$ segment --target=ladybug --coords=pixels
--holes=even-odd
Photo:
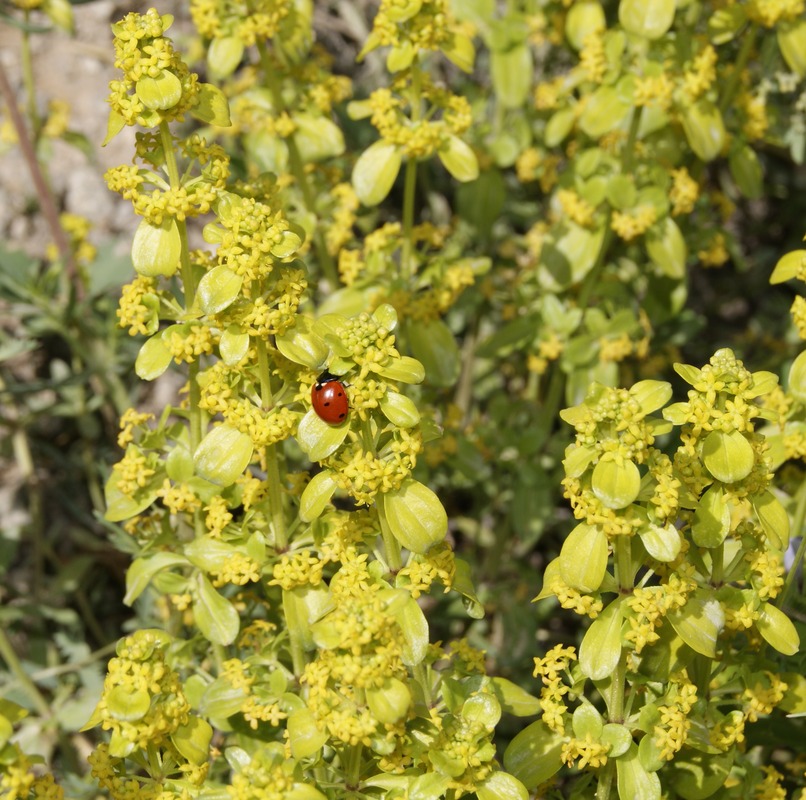
[[[313,409],[322,420],[332,425],[338,425],[346,419],[349,411],[349,403],[344,384],[336,377],[325,371],[317,379],[311,390],[311,397]]]

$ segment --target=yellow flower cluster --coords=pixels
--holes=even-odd
[[[720,232],[716,232],[711,238],[707,247],[702,249],[697,252],[697,256],[704,267],[718,267],[724,265],[729,259],[729,253],[726,246],[726,242],[724,234]]]
[[[135,446],[128,446],[123,457],[113,468],[112,474],[117,488],[124,496],[133,497],[138,490],[143,488],[147,485],[148,481],[155,473],[154,457],[148,457]]]
[[[697,693],[696,686],[689,681],[685,672],[671,677],[671,683],[674,688],[674,694],[669,704],[658,706],[660,720],[653,730],[653,739],[660,752],[660,757],[668,761],[672,760],[674,756],[685,744],[691,725],[690,713],[697,699]]]
[[[203,507],[206,513],[205,522],[208,534],[211,538],[220,539],[224,530],[230,523],[233,519],[233,515],[229,511],[227,507],[227,501],[220,495],[215,495],[210,500],[207,506]]]
[[[399,147],[407,158],[422,159],[434,154],[447,143],[450,136],[460,136],[466,132],[472,121],[472,114],[469,102],[464,96],[454,95],[446,89],[433,86],[429,80],[423,79],[422,92],[431,105],[434,112],[441,111],[443,115],[438,118],[433,113],[425,117],[415,119],[406,116],[404,100],[385,87],[375,90],[367,101],[371,110],[371,121],[383,140]]]
[[[243,586],[251,582],[255,583],[260,580],[260,566],[254,559],[243,553],[235,552],[220,561],[214,569],[210,570],[210,575],[213,579],[213,585],[219,587],[229,584]]]
[[[580,68],[586,75],[589,80],[595,83],[601,83],[607,69],[607,58],[605,52],[603,36],[601,31],[597,31],[589,34],[585,37],[579,59]]]
[[[757,677],[754,684],[746,688],[743,694],[744,706],[744,712],[748,721],[755,723],[760,715],[768,715],[782,701],[788,686],[777,674],[770,671],[765,671]]]
[[[674,92],[674,82],[665,72],[658,75],[643,76],[637,77],[635,82],[634,101],[635,106],[646,106],[658,108],[664,111],[668,110],[672,104]]]
[[[595,769],[604,765],[607,761],[607,755],[611,746],[595,740],[589,731],[583,739],[571,737],[564,741],[561,750],[561,759],[569,767],[575,765],[579,770],[588,767]]]
[[[174,484],[166,477],[161,488],[157,493],[157,495],[171,514],[177,514],[184,511],[193,512],[201,507],[201,501],[187,484],[183,482],[178,482]]]
[[[467,638],[463,638],[458,640],[454,640],[449,643],[446,653],[452,661],[460,663],[462,672],[485,674],[486,670],[485,659],[486,651],[480,650],[469,644]]]
[[[165,658],[168,640],[166,634],[142,629],[118,643],[117,656],[110,660],[102,697],[92,718],[101,723],[103,730],[113,730],[113,742],[129,743],[132,748],[143,750],[160,745],[181,726],[189,722],[190,706],[185,697],[179,675],[170,668]],[[121,713],[120,704],[126,708],[127,713]]]
[[[457,21],[447,0],[383,0],[373,23],[373,29],[362,52],[364,54],[379,46],[410,47],[415,49],[437,50],[449,48],[458,33],[467,34],[470,29]]]
[[[15,744],[7,744],[4,748],[4,762],[0,770],[0,796],[5,800],[27,800],[31,797],[41,800],[64,800],[64,790],[56,784],[52,774],[35,774],[34,769],[34,762]]]
[[[245,309],[236,309],[239,313],[233,321],[237,321],[244,332],[263,339],[282,334],[295,324],[297,312],[307,287],[304,270],[296,268],[281,269],[269,289],[246,305]],[[224,315],[227,322],[230,315]]]
[[[422,447],[421,434],[399,429],[395,432],[392,442],[384,449],[387,451],[377,456],[374,451],[365,450],[359,441],[349,443],[338,450],[336,454],[322,462],[333,470],[333,477],[337,485],[349,494],[360,504],[371,504],[376,494],[389,492],[398,489],[414,468],[417,456]]]
[[[690,68],[683,74],[682,89],[688,102],[692,102],[702,96],[713,84],[716,78],[716,70],[717,56],[716,51],[712,45],[706,44],[694,59]]]
[[[156,310],[158,299],[156,293],[156,281],[152,278],[141,276],[137,276],[132,283],[123,286],[118,308],[116,313],[119,320],[119,327],[128,328],[129,336],[148,335],[155,332],[159,322]]]
[[[366,703],[366,692],[381,689],[390,678],[405,682],[408,674],[402,660],[404,642],[403,633],[395,619],[387,610],[378,592],[369,591],[353,595],[337,594],[338,607],[326,617],[329,641],[328,649],[319,649],[315,659],[307,664],[301,679],[308,688],[307,704],[322,729],[327,731],[332,740],[352,745],[370,745],[373,737],[393,734],[397,725],[380,722]]]
[[[780,20],[795,20],[804,13],[804,0],[748,0],[745,4],[745,12],[750,19],[767,28],[773,28]]]
[[[669,194],[669,198],[672,203],[672,215],[677,216],[691,213],[699,196],[699,185],[690,175],[685,166],[680,168],[671,170],[672,184]]]
[[[611,220],[611,228],[624,241],[629,242],[646,232],[657,221],[657,211],[653,205],[644,205],[630,211],[614,211]]]
[[[218,264],[227,266],[230,270],[244,279],[243,294],[249,298],[253,290],[250,284],[263,280],[271,274],[276,258],[271,252],[283,246],[285,233],[290,229],[290,225],[282,213],[253,198],[238,198],[233,195],[225,210],[219,211],[219,221],[223,227],[217,254]]]
[[[116,56],[115,67],[123,72],[122,80],[111,81],[109,103],[113,111],[127,124],[150,128],[161,121],[182,120],[184,114],[198,102],[199,90],[196,73],[191,73],[165,34],[174,19],[169,15],[160,16],[153,7],[144,14],[130,13],[113,26]],[[148,88],[154,96],[172,86],[178,86],[181,90],[178,100],[169,107],[147,107],[141,96]]]
[[[398,585],[402,586],[410,592],[416,600],[420,595],[429,591],[433,583],[438,581],[442,584],[446,593],[451,589],[456,569],[453,552],[448,544],[443,542],[429,550],[427,554],[423,556],[417,555],[403,568],[398,573]]]
[[[229,0],[192,0],[190,7],[191,17],[200,35],[209,39],[216,39],[224,37],[235,37],[241,40],[244,46],[251,46],[275,37],[286,19],[293,18],[296,12],[296,5],[290,0],[258,0],[251,2],[248,11]],[[284,33],[289,34],[288,28],[284,25]]]
[[[88,240],[91,224],[87,218],[76,214],[68,213],[63,213],[58,217],[62,230],[68,235],[70,248],[76,263],[83,268],[95,259],[98,249]],[[55,260],[59,258],[59,251],[54,243],[50,243],[45,251],[48,259]]]
[[[569,686],[563,682],[562,674],[569,668],[570,663],[577,658],[575,648],[557,645],[542,658],[534,657],[534,665],[533,676],[541,678],[544,685],[540,696],[543,721],[554,731],[561,734],[565,734],[565,715],[568,709],[563,700],[569,690]]]
[[[295,588],[308,585],[315,586],[321,583],[325,562],[311,553],[308,549],[302,551],[283,556],[273,569],[273,578],[268,584],[273,585],[278,585],[284,590],[289,591]]]
[[[626,599],[626,604],[631,613],[627,617],[629,628],[624,635],[625,640],[632,643],[636,654],[640,654],[645,646],[653,644],[660,638],[657,631],[667,613],[685,606],[688,594],[697,587],[694,582],[683,579],[676,573],[672,573],[662,585],[634,589],[632,594]]]
[[[753,800],[786,800],[787,794],[785,787],[781,785],[785,777],[771,765],[765,765],[761,768],[764,773],[764,777],[761,783],[756,786],[754,791]]]
[[[556,196],[558,202],[564,214],[577,224],[583,227],[592,227],[594,221],[595,207],[587,201],[579,196],[577,192],[571,189],[559,189]]]

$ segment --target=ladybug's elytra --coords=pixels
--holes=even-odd
[[[326,372],[321,374],[311,389],[311,397],[313,409],[322,420],[332,425],[338,425],[346,419],[349,411],[349,402],[344,385],[338,378]]]

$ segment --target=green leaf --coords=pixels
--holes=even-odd
[[[296,324],[274,337],[277,347],[284,356],[295,363],[300,364],[314,370],[320,370],[327,359],[330,351],[324,340],[313,328],[313,323],[307,316],[297,315]]]
[[[151,703],[151,696],[147,690],[130,686],[117,685],[105,694],[107,710],[113,719],[124,722],[135,722],[142,719],[149,711]]]
[[[441,387],[452,386],[458,378],[461,367],[460,352],[454,336],[444,322],[436,320],[406,322],[404,329],[404,333],[412,354],[423,365],[428,384]]]
[[[777,39],[779,48],[788,66],[802,79],[806,74],[806,20],[802,16],[781,22],[776,28]]]
[[[349,417],[337,425],[331,425],[320,418],[313,409],[309,409],[299,423],[296,438],[301,448],[311,461],[322,461],[340,448],[349,433],[350,427]]]
[[[687,257],[687,248],[685,240],[678,226],[671,217],[667,216],[648,231],[645,241],[648,255],[652,261],[661,271],[665,275],[678,281],[684,277]]]
[[[663,563],[668,563],[674,560],[679,555],[682,545],[682,537],[672,522],[663,527],[651,523],[639,529],[638,534],[648,554],[654,559]]]
[[[632,732],[627,726],[616,723],[606,723],[603,728],[600,738],[601,743],[610,746],[608,753],[608,758],[617,758],[627,752],[633,743]]]
[[[408,478],[403,483],[400,488],[377,496],[376,500],[379,504],[379,510],[393,535],[402,546],[415,553],[425,553],[436,544],[442,541],[447,533],[447,515],[443,506],[434,492],[418,481]]]
[[[170,740],[179,752],[187,761],[196,766],[201,766],[207,761],[213,733],[213,728],[207,721],[193,714],[186,724],[182,725],[170,735]]]
[[[296,113],[292,116],[296,127],[293,137],[299,151],[299,155],[305,163],[313,163],[344,154],[345,146],[344,137],[340,128],[331,120],[321,115],[314,116],[310,114]]]
[[[764,531],[772,546],[782,552],[786,550],[789,543],[790,531],[790,521],[786,510],[782,504],[768,489],[760,493],[751,496],[751,504]]]
[[[240,327],[236,324],[231,324],[222,332],[219,342],[219,352],[224,363],[228,366],[233,366],[239,363],[248,353],[250,342],[250,335],[242,331]]]
[[[425,370],[423,366],[417,359],[403,355],[402,357],[393,359],[384,365],[370,365],[368,367],[387,380],[397,381],[408,384],[417,384],[423,382],[425,375]]]
[[[715,796],[726,783],[736,754],[733,748],[724,754],[704,753],[688,748],[676,755],[668,774],[671,785],[682,800],[706,800]]]
[[[411,667],[419,665],[427,655],[429,643],[429,627],[422,609],[406,590],[398,590],[406,593],[402,603],[393,606],[390,610],[393,614],[404,636],[404,642],[401,658],[405,665]]]
[[[231,644],[235,639],[239,631],[240,625],[239,615],[233,605],[214,588],[208,578],[200,572],[197,577],[197,585],[193,605],[194,619],[203,636],[212,643],[224,646]]]
[[[619,4],[619,20],[622,26],[630,33],[653,40],[659,39],[666,34],[673,24],[676,7],[676,0],[622,0]]]
[[[104,518],[111,522],[119,522],[135,516],[147,508],[156,500],[160,487],[156,482],[150,483],[145,487],[137,492],[134,498],[124,495],[116,486],[121,477],[113,471],[104,487],[106,507]]]
[[[515,683],[503,677],[491,677],[490,686],[504,712],[521,717],[536,715],[541,707],[540,700]]]
[[[145,341],[138,353],[135,363],[135,371],[138,377],[146,381],[154,380],[164,373],[170,364],[173,356],[165,343],[161,332],[157,333]]]
[[[794,625],[785,613],[770,603],[763,603],[759,609],[759,616],[755,624],[764,639],[775,649],[785,655],[792,656],[798,652],[800,645],[799,635]]]
[[[141,221],[133,238],[131,254],[133,266],[138,273],[146,277],[171,276],[179,269],[182,246],[179,230],[175,220],[170,217],[166,217],[160,226],[154,226],[145,219]]]
[[[589,736],[596,741],[600,739],[604,726],[604,722],[602,716],[590,702],[584,702],[574,710],[572,718],[572,725],[574,736],[579,739],[584,739]]]
[[[594,680],[601,680],[609,676],[615,669],[621,656],[621,629],[622,625],[621,604],[621,598],[610,603],[592,623],[584,635],[579,652],[579,663],[583,674]]]
[[[544,131],[543,139],[546,146],[552,148],[557,147],[566,138],[573,128],[577,117],[576,112],[573,108],[564,108],[557,111],[549,118]]]
[[[724,627],[725,619],[724,611],[711,590],[697,589],[689,596],[685,605],[681,608],[669,612],[667,618],[681,639],[696,652],[711,658],[716,657],[716,645],[718,637]]]
[[[300,708],[289,714],[286,725],[292,756],[296,759],[308,758],[318,753],[328,740],[328,734],[318,728],[312,712],[307,708]]]
[[[389,193],[396,179],[400,169],[402,158],[402,154],[398,147],[383,140],[379,140],[366,149],[357,160],[353,170],[352,183],[358,197],[364,205],[373,206],[383,201]]]
[[[601,3],[590,0],[584,0],[580,2],[576,2],[568,11],[565,23],[565,35],[572,47],[579,52],[582,48],[586,37],[593,33],[606,29],[606,19]]]
[[[294,254],[302,245],[305,239],[305,230],[295,224],[291,227],[282,231],[280,241],[273,244],[269,253],[278,258],[287,258]]]
[[[661,800],[661,784],[657,773],[646,771],[639,758],[638,747],[633,743],[625,754],[616,759],[618,796],[632,800]]]
[[[231,543],[205,536],[194,539],[185,545],[184,552],[190,562],[195,566],[207,573],[215,572],[222,562],[239,552],[238,548]]]
[[[437,152],[439,159],[451,175],[460,182],[469,182],[475,180],[479,174],[479,164],[475,153],[469,145],[457,136],[450,135],[443,146]]]
[[[126,118],[114,109],[111,109],[108,118],[106,136],[101,146],[105,146],[126,127]]]
[[[604,85],[596,89],[589,97],[578,120],[579,127],[585,134],[593,139],[597,139],[621,126],[631,110],[631,105],[614,86]]]
[[[763,171],[760,160],[753,149],[746,144],[735,149],[729,157],[729,167],[732,175],[741,193],[748,199],[757,199],[762,196],[763,186]]]
[[[794,398],[803,403],[806,403],[806,350],[803,350],[795,359],[790,369],[788,379],[788,389]]]
[[[420,420],[420,414],[415,403],[409,398],[397,392],[388,390],[380,402],[380,410],[389,421],[399,428],[411,428],[418,424]]]
[[[223,487],[231,486],[242,474],[253,458],[254,446],[252,438],[226,423],[211,429],[198,446],[194,454],[194,459],[196,474],[210,482]]]
[[[695,103],[685,106],[682,110],[682,121],[685,134],[692,149],[697,156],[704,161],[711,161],[721,153],[726,137],[723,119],[718,107],[708,99],[701,99]]]
[[[189,564],[187,557],[168,552],[157,552],[152,555],[135,559],[129,567],[126,573],[126,593],[123,602],[130,607],[145,589],[157,573],[175,566],[185,566]]]
[[[502,771],[495,771],[485,781],[476,787],[476,795],[479,800],[528,800],[529,793],[524,785],[512,775]]]
[[[504,753],[503,760],[505,768],[530,790],[547,781],[560,770],[563,762],[561,757],[564,737],[551,730],[542,720],[538,720],[519,732],[508,745]]]
[[[220,127],[229,127],[231,123],[227,98],[217,86],[207,83],[200,83],[196,103],[191,112],[194,117],[208,124]]]
[[[207,314],[216,314],[230,306],[239,296],[243,283],[243,277],[235,273],[224,265],[218,265],[203,275],[198,286],[198,296],[202,310]]]
[[[235,70],[242,60],[245,48],[242,39],[236,36],[223,36],[212,39],[207,49],[207,64],[209,77],[217,81],[230,76]]]
[[[564,542],[559,556],[561,577],[566,584],[579,591],[588,594],[597,591],[601,585],[606,570],[608,558],[608,546],[607,537],[599,526],[580,523],[569,533]]]
[[[731,514],[729,504],[725,502],[723,487],[715,483],[703,495],[698,502],[691,530],[694,543],[701,547],[713,548],[722,544],[730,529]]]
[[[454,32],[448,42],[443,45],[441,49],[443,54],[460,69],[467,73],[472,72],[475,58],[475,48],[471,39],[465,34]]]
[[[521,108],[526,101],[532,85],[533,65],[531,51],[524,42],[505,50],[493,49],[490,54],[490,66],[494,91],[503,108],[510,109]]]
[[[635,463],[628,459],[622,459],[620,463],[613,460],[606,461],[602,459],[594,467],[591,477],[591,488],[598,499],[608,508],[618,510],[626,507],[636,500],[640,490],[641,480],[640,473]]]
[[[786,254],[778,260],[770,278],[770,284],[778,284],[796,278],[801,271],[806,271],[806,250],[795,250]]]
[[[406,716],[412,703],[412,695],[406,683],[394,677],[386,677],[380,687],[370,687],[365,690],[367,703],[374,717],[384,725],[393,725]]]
[[[182,84],[178,77],[168,70],[161,70],[157,76],[144,75],[137,80],[135,87],[135,91],[138,97],[149,110],[166,110],[171,108],[179,102],[182,96]]]
[[[337,487],[332,470],[326,469],[314,476],[309,482],[301,495],[299,512],[300,518],[303,522],[311,522],[320,516],[330,501]]]
[[[739,431],[733,430],[726,433],[717,429],[708,434],[702,445],[702,458],[705,466],[713,477],[724,483],[732,483],[742,480],[750,474],[753,468],[755,457],[753,447],[744,435]]]

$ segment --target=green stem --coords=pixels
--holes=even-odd
[[[21,62],[23,83],[25,87],[27,114],[32,133],[32,140],[34,144],[38,142],[42,126],[42,122],[39,116],[36,100],[36,83],[33,66],[33,58],[31,46],[31,36],[27,29],[23,27],[21,43]],[[26,9],[24,17],[26,26],[30,23],[30,12]]]
[[[411,157],[406,160],[404,186],[403,209],[403,239],[400,268],[401,278],[410,282],[414,277],[415,271],[413,256],[413,248],[412,233],[414,221],[414,210],[416,191],[417,169],[417,160]]]
[[[318,219],[316,204],[316,197],[307,176],[299,149],[293,135],[284,140],[288,149],[290,169],[301,191],[306,210]],[[268,51],[264,42],[258,41],[257,46],[265,82],[271,93],[276,113],[288,110],[282,94],[282,87],[278,79]],[[314,231],[314,246],[324,275],[334,287],[338,285],[338,275],[335,263],[329,252],[320,226],[317,224]]]
[[[275,443],[264,448],[264,457],[267,474],[266,478],[275,548],[280,553],[288,547],[288,539],[278,452],[278,447]],[[259,339],[256,344],[258,359],[259,380],[261,389],[261,403],[264,410],[270,410],[273,406],[273,401],[268,354],[265,341]]]
[[[418,159],[410,156],[406,161],[402,216],[403,232],[403,240],[401,254],[400,272],[403,280],[409,281],[414,278],[415,271],[412,234],[414,224]],[[422,117],[422,95],[421,74],[416,58],[411,67],[411,86],[410,99],[411,119],[413,123],[417,123]]]
[[[758,25],[753,24],[744,38],[737,58],[718,103],[719,111],[723,114],[727,111],[732,103],[739,88],[745,68],[753,52],[758,32]]]
[[[44,717],[50,717],[50,707],[47,701],[39,691],[37,687],[25,671],[4,630],[0,627],[0,655],[6,663],[9,670],[27,694],[40,715]]]

